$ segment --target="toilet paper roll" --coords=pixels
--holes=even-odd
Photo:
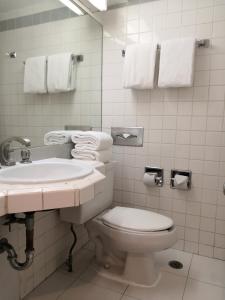
[[[156,181],[157,173],[145,173],[143,179],[144,184],[148,186],[156,186]]]
[[[180,186],[184,187],[187,187],[188,179],[188,177],[183,175],[176,174],[174,178],[174,187],[182,187]]]

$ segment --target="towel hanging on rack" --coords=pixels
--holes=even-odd
[[[159,71],[158,86],[163,88],[170,87],[189,87],[193,85],[194,68],[195,50],[195,38],[184,38],[182,39],[176,39],[163,41],[161,44],[160,63],[159,67]]]
[[[42,94],[47,93],[47,86],[46,82],[47,70],[46,61],[47,63],[47,57],[45,56],[39,56],[41,57],[36,57],[28,58],[26,61],[25,69],[24,74],[24,93],[38,93]]]
[[[61,54],[58,54],[52,55],[48,57],[48,65],[47,84],[48,92],[50,93],[54,93],[67,92],[75,90],[76,82],[76,67],[77,67],[76,63],[73,59],[74,56],[73,53],[65,53]]]
[[[141,89],[150,89],[154,87],[155,61],[156,63],[156,51],[157,45],[150,43],[145,43],[141,44],[132,44],[127,47],[127,54],[125,58],[123,72],[123,84],[124,88]]]

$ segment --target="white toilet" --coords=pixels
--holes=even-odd
[[[154,259],[154,252],[161,251],[174,245],[177,239],[176,234],[176,229],[171,219],[162,215],[148,211],[139,209],[123,207],[116,207],[94,218],[86,224],[90,237],[94,242],[96,246],[96,257],[97,261],[100,266],[99,271],[102,275],[118,281],[125,282],[131,284],[150,287],[156,285],[160,278],[160,273]]]
[[[107,209],[111,206],[113,198],[113,163],[103,165],[101,164],[94,166],[100,171],[104,173],[106,177],[100,193],[96,194],[94,199],[79,207],[62,209],[60,211],[62,221],[72,222],[76,224],[86,224],[90,239],[95,243],[96,249],[96,259],[98,272],[103,276],[110,278],[114,280],[140,286],[145,286],[150,287],[156,285],[160,278],[160,273],[154,259],[154,252],[161,251],[174,245],[177,239],[175,226],[171,219],[162,215],[146,210],[124,207],[118,207]]]

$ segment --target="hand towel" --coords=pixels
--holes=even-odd
[[[47,60],[46,56],[42,56],[38,57],[34,57],[26,59],[25,65],[24,76],[24,93],[38,93],[42,94],[47,93],[47,82],[46,84],[47,78],[46,80],[47,74]]]
[[[72,142],[76,144],[75,148],[78,150],[95,150],[93,151],[99,150],[103,150],[111,148],[113,141],[112,137],[108,134],[103,132],[93,131],[76,131],[72,136]]]
[[[98,151],[90,150],[82,150],[74,148],[74,149],[71,150],[71,154],[73,158],[83,160],[88,160],[99,161],[104,163],[108,162],[112,160],[112,150],[110,149]]]
[[[195,52],[195,38],[184,38],[182,39],[167,40],[161,43],[160,60],[159,72],[158,85],[160,87],[189,87],[193,85],[194,64]]]
[[[155,67],[157,48],[157,44],[149,43],[145,43],[141,44],[135,44],[127,46],[126,52],[123,70],[123,88],[142,89],[152,89],[154,86],[154,81]]]
[[[47,84],[48,92],[51,93],[69,92],[70,91],[75,90],[76,68],[76,64],[73,59],[73,54],[71,53],[63,53],[65,54],[60,54],[52,55],[48,57],[48,67]]]
[[[45,134],[44,139],[44,144],[47,145],[63,144],[71,142],[71,136],[77,131],[58,130],[60,131],[51,131]]]

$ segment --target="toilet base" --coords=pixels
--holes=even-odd
[[[126,259],[125,265],[123,269],[117,266],[111,266],[108,268],[101,267],[96,264],[96,270],[98,273],[100,275],[111,280],[124,283],[131,285],[142,287],[155,287],[159,282],[161,278],[161,274],[158,269],[158,268],[155,264],[154,258],[153,254],[149,254],[145,256],[131,253],[129,253]]]

